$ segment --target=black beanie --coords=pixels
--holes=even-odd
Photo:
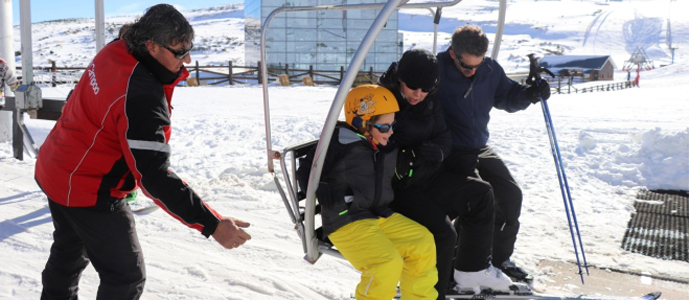
[[[398,63],[397,72],[398,78],[403,81],[407,85],[416,88],[433,88],[437,86],[439,74],[437,58],[428,50],[420,49],[413,49],[405,52]]]

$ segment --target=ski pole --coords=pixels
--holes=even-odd
[[[583,262],[588,276],[589,274],[588,267],[580,233],[568,184],[561,156],[556,137],[555,132],[546,100],[539,95],[539,99],[542,104],[542,108],[548,133],[557,174],[561,190],[570,231],[579,272],[583,285],[584,279],[580,262],[580,257],[578,252],[577,245],[579,242],[582,253]],[[530,61],[530,70],[527,82],[529,84],[536,83],[537,85],[541,84],[541,77],[540,73],[545,72],[554,77],[554,73],[543,67],[539,67],[536,59],[533,54],[529,54],[528,57]],[[573,223],[577,233],[577,243],[575,239],[575,232],[573,232]]]
[[[562,161],[562,156],[556,139],[555,132],[547,102],[543,102],[543,108],[545,112],[545,116],[548,117],[548,126],[550,126],[553,137],[555,147],[558,159],[558,164],[560,167],[560,172],[562,173],[563,181],[565,185],[565,191],[566,191],[571,213],[573,218],[573,223],[574,223],[583,260],[585,269],[589,276],[588,266],[580,232],[578,223],[570,190],[565,172],[564,165]]]
[[[584,285],[584,279],[577,246],[579,243],[582,254],[583,262],[588,276],[589,274],[588,267],[577,221],[564,168],[550,114],[546,100],[540,98],[543,112],[548,133],[555,165],[560,186],[568,222],[577,262],[578,270],[582,282]],[[578,239],[578,241],[575,240],[575,232],[573,232],[573,227],[575,227]]]

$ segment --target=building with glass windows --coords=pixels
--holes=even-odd
[[[340,70],[340,66],[347,67],[372,23],[380,10],[351,10],[349,11],[316,11],[280,13],[272,19],[266,38],[267,60],[269,67],[284,67],[287,62],[291,68],[308,69],[311,64],[315,70]],[[256,65],[260,59],[260,44],[262,23],[274,9],[284,6],[339,5],[369,3],[385,3],[387,0],[245,0],[244,14],[245,18],[245,65]],[[360,70],[369,71],[371,66],[376,71],[386,71],[390,64],[398,59],[402,53],[402,38],[398,31],[398,12],[395,11],[375,41]]]

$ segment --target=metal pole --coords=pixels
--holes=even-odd
[[[21,43],[22,65],[22,85],[30,85],[33,81],[32,42],[31,21],[30,0],[20,0],[20,23]]]
[[[0,57],[4,59],[9,70],[10,70],[16,74],[15,61],[15,54],[13,42],[13,18],[12,1],[0,0]],[[12,135],[12,113],[8,111],[0,111],[0,142],[9,141]],[[6,96],[12,96],[11,90],[7,85],[1,93]]]
[[[505,22],[505,18],[507,5],[506,4],[506,0],[499,0],[499,15],[497,23],[497,28],[491,56],[492,59],[497,60],[498,55],[502,38]]]
[[[105,21],[104,12],[104,0],[95,0],[95,30],[96,34],[95,38],[96,42],[96,52],[99,52],[105,45],[105,30],[104,25]]]

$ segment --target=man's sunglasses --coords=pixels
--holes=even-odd
[[[405,82],[405,86],[406,85],[408,89],[413,90],[422,89],[420,90],[425,93],[429,93],[435,88],[433,87],[417,87],[413,85],[411,85]]]
[[[397,121],[398,120],[394,120],[393,123],[389,124],[383,124],[375,123],[371,125],[378,129],[378,131],[382,133],[386,133],[393,129]]]
[[[190,52],[193,48],[193,43],[191,43],[190,47],[187,49],[178,50],[174,50],[164,45],[159,45],[164,48],[171,52],[175,57],[177,59],[184,59]]]
[[[463,63],[460,59],[460,55],[456,54],[456,56],[455,54],[456,60],[462,68],[467,69],[469,70],[478,68],[479,67],[483,64],[484,60],[483,58],[479,64],[475,65],[470,65]]]

